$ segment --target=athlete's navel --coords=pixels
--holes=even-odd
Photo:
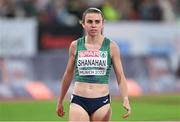
[[[91,85],[90,84],[88,88],[90,89],[93,89],[93,86]]]

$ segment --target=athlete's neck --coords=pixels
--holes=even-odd
[[[103,41],[104,40],[104,36],[102,35],[98,35],[100,36],[93,36],[95,37],[89,36],[85,36],[85,39],[86,43],[93,44],[101,44]]]

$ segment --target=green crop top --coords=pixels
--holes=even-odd
[[[110,41],[108,38],[104,38],[101,48],[98,50],[90,50],[85,47],[85,37],[82,37],[77,40],[76,54],[75,58],[76,62],[75,67],[75,80],[81,82],[95,83],[104,84],[108,84],[108,81],[111,68],[112,63],[111,59],[110,50]]]

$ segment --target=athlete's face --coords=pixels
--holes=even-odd
[[[96,36],[101,34],[104,24],[104,22],[102,18],[101,14],[97,13],[87,13],[85,17],[85,20],[83,24],[82,25],[87,34],[91,36]]]

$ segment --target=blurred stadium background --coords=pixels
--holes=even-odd
[[[180,120],[178,116],[180,105],[180,18],[180,0],[0,0],[0,121],[7,120],[15,120],[17,118],[5,117],[14,110],[6,108],[15,103],[20,103],[25,100],[46,100],[54,101],[50,107],[55,111],[56,98],[59,95],[60,81],[65,69],[68,56],[68,49],[70,42],[83,35],[83,31],[79,21],[84,10],[89,7],[96,7],[102,10],[106,20],[104,31],[104,35],[110,38],[116,42],[120,48],[123,67],[128,81],[129,95],[138,102],[139,97],[142,97],[143,101],[145,97],[147,103],[163,96],[167,96],[167,100],[174,96],[174,102],[168,102],[175,106],[175,117],[166,120]],[[115,98],[119,96],[119,92],[116,83],[116,78],[112,69],[109,86],[112,97]],[[68,98],[72,92],[73,81],[67,95]],[[164,120],[165,114],[160,118],[151,118],[147,120],[159,119],[160,120]],[[136,118],[133,120],[146,120],[146,118]],[[27,118],[20,117],[16,120],[26,120]],[[29,120],[42,120],[37,118],[27,119]],[[160,100],[161,104],[166,101]],[[46,120],[55,120],[51,118]],[[9,104],[4,104],[8,102]]]

